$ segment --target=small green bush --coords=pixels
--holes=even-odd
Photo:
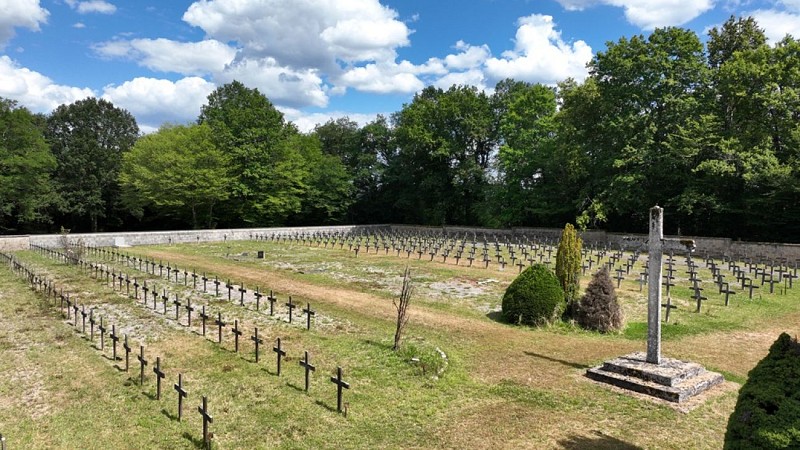
[[[724,445],[724,449],[745,449],[764,448],[777,449],[800,448],[800,344],[784,332],[771,347],[767,356],[762,360],[749,372],[747,381],[740,390],[736,406],[728,422]]]
[[[550,322],[563,312],[565,304],[564,293],[556,276],[545,266],[541,264],[535,264],[524,271],[510,284],[505,293],[502,302],[502,314],[506,321],[517,324],[542,325]]]
[[[607,270],[603,268],[594,274],[578,306],[576,315],[579,325],[584,328],[605,333],[619,330],[622,325],[622,313],[618,303],[614,285]]]

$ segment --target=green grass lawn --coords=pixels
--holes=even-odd
[[[201,335],[198,315],[188,327],[184,310],[176,322],[171,303],[166,315],[130,298],[77,268],[29,251],[17,253],[19,260],[54,281],[76,300],[127,334],[136,353],[143,344],[149,361],[144,386],[139,386],[138,361],[131,354],[131,372],[121,371],[122,361],[111,361],[110,340],[103,351],[59,312],[58,308],[5,268],[0,271],[0,311],[7,325],[0,329],[0,430],[12,448],[197,448],[202,442],[202,424],[197,410],[202,395],[208,396],[215,447],[227,448],[719,448],[736,398],[736,388],[782,330],[797,334],[800,300],[797,290],[749,299],[739,293],[727,308],[710,283],[705,283],[707,300],[698,314],[688,288],[673,288],[672,301],[679,307],[663,327],[665,355],[696,361],[723,373],[729,382],[689,412],[681,412],[662,403],[625,395],[585,379],[585,369],[606,359],[644,348],[646,305],[638,284],[632,276],[618,290],[626,315],[626,329],[617,335],[599,335],[565,323],[538,329],[510,326],[496,320],[502,294],[518,269],[459,265],[381,251],[356,256],[347,250],[268,242],[240,242],[126,248],[129,254],[149,256],[250,287],[275,290],[281,312],[275,316],[214,297],[107,260],[107,264],[153,286],[222,314],[227,323],[222,344],[217,343],[217,328],[209,321],[206,338]],[[392,299],[397,295],[406,264],[411,268],[416,289],[404,347],[398,352],[391,351],[394,326]],[[297,304],[311,303],[318,312],[310,332],[299,323],[287,324],[283,305],[290,294]],[[336,388],[329,380],[339,366],[352,387],[344,392],[348,415],[336,413]],[[189,393],[182,422],[177,421],[177,395],[172,388],[180,372]],[[316,368],[309,393],[303,392],[304,373],[298,363],[307,350]],[[165,374],[160,401],[155,399],[154,357],[160,356]],[[288,354],[278,377],[273,346],[279,336]],[[255,326],[264,341],[256,364],[251,336]],[[236,354],[231,329],[235,318],[244,332]],[[255,259],[256,250],[266,251],[266,259]]]

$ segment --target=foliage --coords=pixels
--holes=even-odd
[[[555,272],[562,288],[568,305],[573,304],[577,299],[580,284],[582,247],[582,241],[572,224],[567,223],[562,232],[557,251],[556,258],[556,267]]]
[[[576,313],[578,324],[584,328],[605,333],[620,330],[622,326],[622,311],[618,302],[614,285],[607,269],[603,268],[595,273],[589,283],[583,296],[580,300]]]
[[[118,180],[123,155],[132,147],[138,136],[139,129],[133,116],[127,111],[116,107],[105,99],[87,98],[68,105],[62,105],[55,109],[47,119],[46,136],[58,165],[53,179],[63,201],[59,205],[59,211],[67,215],[75,225],[87,225],[91,231],[99,231],[101,218],[104,226],[119,226],[126,214],[119,209],[120,190]]]
[[[123,190],[125,204],[141,216],[144,207],[148,207],[164,218],[174,215],[189,217],[192,228],[198,228],[199,218],[203,218],[203,224],[209,228],[213,226],[213,207],[229,197],[229,180],[224,175],[229,159],[214,145],[210,126],[204,125],[164,126],[158,132],[142,137],[123,158],[120,180]]]
[[[736,406],[729,419],[725,439],[724,449],[779,448],[796,448],[800,446],[800,344],[786,333],[782,333],[770,349],[768,355],[749,372],[747,381],[740,390]]]
[[[393,304],[396,310],[397,314],[395,325],[395,329],[393,350],[397,351],[400,345],[403,333],[409,319],[408,310],[413,292],[413,286],[408,266],[406,266],[403,277],[403,281],[400,295],[397,299],[393,299]]]
[[[14,230],[26,225],[42,222],[48,222],[50,218],[46,209],[54,203],[55,192],[51,183],[50,176],[56,166],[56,162],[45,140],[41,129],[37,123],[37,118],[26,109],[17,106],[16,102],[0,98],[0,231]]]
[[[224,205],[222,217],[225,225],[235,224],[240,225],[274,225],[284,223],[287,217],[300,211],[308,174],[308,169],[299,151],[286,143],[286,139],[296,133],[295,129],[284,122],[283,116],[264,95],[256,89],[247,88],[237,80],[218,88],[208,96],[208,103],[202,107],[198,122],[211,128],[215,145],[231,159],[227,175],[231,177],[231,200]]]
[[[564,293],[556,276],[544,264],[535,264],[522,272],[508,287],[502,299],[502,315],[509,323],[532,325],[537,326],[552,322],[563,312],[565,306]]]

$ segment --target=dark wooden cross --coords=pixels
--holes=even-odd
[[[254,330],[254,335],[252,335],[250,339],[254,342],[255,348],[255,362],[258,363],[259,361],[259,346],[263,343],[263,339],[259,338],[258,334],[258,330],[257,326]]]
[[[90,332],[90,339],[93,343],[94,330],[94,326],[96,322],[93,317],[93,309],[91,309],[89,314]]]
[[[166,315],[167,311],[167,304],[169,299],[168,296],[166,289],[164,289],[163,288],[161,297],[163,306],[163,314]]]
[[[103,322],[103,318],[101,316],[100,320],[100,324],[98,328],[100,332],[100,344],[101,342],[100,350],[104,352],[104,337],[106,330],[106,329]]]
[[[260,300],[263,295],[259,292],[258,287],[256,287],[256,291],[254,292],[254,296],[256,300],[256,310],[259,311],[260,307]]]
[[[198,276],[194,270],[193,271],[191,275],[193,279],[193,289],[196,289],[196,284],[197,278]]]
[[[270,304],[270,316],[272,316],[274,312],[274,304],[277,300],[277,298],[273,295],[273,291],[271,290],[270,289],[270,293],[267,299]]]
[[[206,293],[207,291],[206,284],[208,280],[204,272],[201,278],[203,282],[203,293]]]
[[[134,283],[133,283],[135,291],[135,297],[134,295],[135,300],[137,300],[139,299],[138,290],[139,286],[140,286],[136,278],[134,278]]]
[[[301,311],[307,315],[307,330],[310,330],[311,324],[311,317],[315,315],[315,311],[310,308],[310,303],[307,303],[307,307]]]
[[[203,419],[203,438],[204,446],[209,450],[211,446],[210,437],[208,430],[208,425],[213,422],[213,417],[209,414],[207,406],[207,397],[203,395],[202,400],[202,406],[198,407],[198,411],[201,415]]]
[[[165,373],[161,370],[160,365],[160,357],[157,357],[155,367],[154,365],[153,371],[156,375],[157,379],[157,394],[156,399],[160,401],[161,387],[161,379],[165,378]]]
[[[116,362],[117,358],[116,353],[117,343],[120,339],[118,335],[116,334],[115,325],[112,325],[112,330],[110,336],[110,337],[112,341],[112,360]]]
[[[179,322],[179,314],[180,308],[182,305],[182,301],[181,303],[178,297],[178,295],[176,292],[175,297],[175,298],[172,303],[175,307],[175,320]]]
[[[244,306],[244,297],[247,291],[244,286],[243,284],[238,290],[240,293],[240,305],[243,306]]]
[[[234,321],[234,326],[231,330],[234,335],[235,343],[235,353],[238,353],[239,343],[239,337],[244,333],[239,329],[238,324],[238,319]]]
[[[222,319],[221,312],[218,312],[218,317],[215,323],[218,327],[218,343],[220,343],[221,345],[222,339],[222,328],[227,325],[226,324]]]
[[[281,348],[281,339],[277,337],[277,343],[273,350],[277,355],[277,375],[280,376],[281,372],[281,361],[282,357],[286,356],[286,352]]]
[[[349,389],[350,385],[342,379],[342,371],[341,367],[337,367],[337,374],[335,377],[333,376],[330,377],[330,381],[337,385],[337,411],[341,413],[342,411],[342,388]]]
[[[129,355],[131,351],[131,346],[130,348],[128,340],[128,336],[127,333],[124,337],[124,340],[123,347],[125,351],[125,371],[128,372],[129,368]]]
[[[150,289],[148,287],[146,281],[145,282],[142,289],[143,289],[144,296],[143,297],[143,304],[145,304],[146,306],[148,295],[148,293]]]
[[[203,304],[200,316],[201,317],[202,327],[202,336],[206,336],[206,322],[209,317],[206,313],[205,306]]]
[[[187,311],[187,318],[188,322],[186,326],[191,327],[191,315],[195,308],[191,305],[191,299],[187,297],[185,308]]]
[[[231,284],[229,279],[228,279],[225,285],[225,286],[228,291],[228,299],[230,302],[231,298],[231,294],[233,287],[233,285]]]
[[[677,309],[677,306],[671,304],[671,296],[667,296],[667,302],[661,305],[662,307],[666,308],[665,317],[665,322],[669,323],[670,310],[675,309]]]
[[[288,302],[284,305],[289,308],[289,323],[292,323],[293,311],[293,310],[298,305],[293,304],[291,295],[290,297],[289,295],[289,299]]]
[[[308,351],[305,351],[303,360],[299,361],[299,365],[305,369],[305,392],[309,392],[310,380],[310,373],[316,370],[315,366],[310,363]]]
[[[81,306],[82,326],[82,332],[85,336],[85,333],[86,317],[90,314],[85,311],[85,305],[83,305]]]
[[[188,396],[188,392],[183,388],[182,383],[182,375],[183,374],[179,373],[178,383],[173,386],[178,395],[178,417],[179,423],[182,419],[182,411],[183,399]]]
[[[144,355],[144,346],[140,344],[140,355],[136,358],[139,360],[140,364],[140,386],[144,385],[143,384],[144,378],[144,374],[145,366],[147,366],[148,362],[145,358]]]

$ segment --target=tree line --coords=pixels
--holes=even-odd
[[[59,107],[49,115],[33,114],[9,100],[0,101],[0,230],[4,233],[54,230],[62,226],[78,231],[333,224],[398,223],[500,227],[523,226],[562,227],[564,223],[623,232],[645,232],[649,207],[657,204],[667,208],[669,233],[800,242],[800,42],[789,36],[771,46],[753,18],[732,18],[710,31],[704,44],[695,32],[673,26],[610,43],[588,63],[589,75],[582,83],[568,78],[554,87],[503,79],[490,93],[471,86],[427,87],[390,117],[380,116],[362,127],[348,118],[334,119],[303,134],[279,112],[263,94],[234,80],[211,93],[195,124],[165,125],[153,134],[141,135],[132,115],[102,99],[91,98]]]

